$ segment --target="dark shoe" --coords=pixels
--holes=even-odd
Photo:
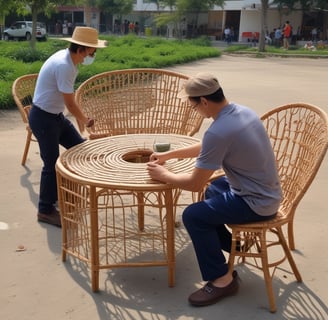
[[[210,282],[209,282],[202,288],[193,293],[189,297],[189,301],[192,305],[197,306],[205,306],[217,303],[217,302],[225,297],[233,295],[237,293],[239,286],[238,279],[238,275],[236,271],[233,271],[233,279],[231,283],[225,287],[222,288],[216,287]]]
[[[47,223],[58,227],[61,227],[61,219],[59,211],[54,208],[53,207],[53,211],[50,213],[44,213],[38,212],[37,216],[39,222]]]

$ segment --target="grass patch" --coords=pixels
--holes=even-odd
[[[312,51],[299,46],[291,45],[287,51],[282,48],[278,48],[273,46],[266,46],[264,52],[259,52],[257,47],[250,46],[246,44],[235,44],[237,45],[232,45],[226,48],[223,52],[230,53],[238,53],[243,54],[248,53],[256,55],[258,57],[262,57],[267,55],[288,56],[288,55],[295,56],[295,55],[311,57],[328,57],[328,47],[327,45]]]
[[[109,47],[102,49],[98,49],[95,62],[90,66],[79,66],[79,73],[76,83],[76,88],[84,81],[93,75],[106,71],[127,69],[132,68],[164,68],[168,66],[185,63],[211,57],[218,57],[221,53],[218,49],[211,46],[211,42],[205,36],[194,40],[169,40],[157,37],[142,38],[134,35],[128,35],[123,37],[107,36],[101,36],[101,39],[106,39],[109,43]],[[68,42],[57,39],[50,38],[45,42],[36,42],[37,51],[31,51],[28,41],[0,41],[0,109],[7,109],[15,107],[11,92],[11,87],[14,80],[21,75],[32,73],[37,73],[46,59],[55,52],[68,46]]]

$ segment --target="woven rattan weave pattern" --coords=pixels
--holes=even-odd
[[[17,78],[14,82],[12,86],[12,95],[21,115],[23,123],[26,125],[27,135],[21,163],[23,165],[25,165],[29,149],[30,143],[32,141],[37,141],[33,137],[32,132],[29,126],[28,121],[28,115],[29,111],[32,106],[32,101],[34,93],[36,82],[38,74],[28,74]]]
[[[61,157],[61,162],[70,173],[74,173],[80,178],[87,179],[90,184],[103,185],[110,187],[138,188],[141,185],[143,189],[147,183],[151,189],[156,188],[157,182],[150,180],[145,163],[138,163],[138,159],[142,162],[148,162],[140,156],[146,157],[153,152],[153,144],[157,137],[164,136],[159,134],[134,134],[132,135],[126,135],[116,136],[87,141],[66,151]],[[191,169],[195,160],[191,159],[173,159],[166,162],[165,166],[173,172],[185,172]],[[200,141],[198,139],[186,136],[178,135],[163,135],[167,136],[173,149],[180,148]],[[163,185],[160,184],[159,188],[163,190]],[[136,155],[134,161],[132,154]]]
[[[81,125],[78,126],[82,132],[86,129],[89,134],[89,138],[93,139],[106,136],[136,133],[167,133],[188,135],[191,136],[198,132],[203,121],[203,117],[189,106],[187,101],[183,101],[177,96],[188,76],[178,73],[161,69],[129,69],[105,72],[93,76],[80,85],[76,92],[76,98],[77,102],[87,116],[96,120],[93,128],[85,128]]]
[[[179,190],[170,185],[150,180],[146,166],[156,138],[165,136],[165,140],[170,140],[171,148],[178,148],[198,143],[198,139],[192,137],[177,135],[140,134],[130,134],[87,141],[64,152],[59,158],[56,165],[57,175],[58,197],[62,223],[62,258],[65,262],[67,253],[90,265],[92,290],[96,292],[99,288],[99,270],[121,267],[152,266],[168,266],[168,285],[173,286],[175,282],[175,214],[177,198],[180,194]],[[194,166],[194,159],[169,160],[165,165],[173,172],[191,172]]]

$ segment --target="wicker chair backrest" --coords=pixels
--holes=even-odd
[[[198,132],[203,121],[203,117],[189,106],[187,102],[178,98],[178,94],[181,89],[183,84],[188,78],[186,75],[160,69],[125,69],[127,70],[110,71],[98,74],[90,78],[80,85],[76,92],[76,99],[83,111],[87,116],[96,120],[92,130],[88,129],[91,138],[114,135],[138,133],[167,133],[189,135],[191,136]],[[84,130],[83,126],[80,126],[80,131]]]
[[[282,212],[287,215],[293,215],[297,206],[312,182],[319,168],[326,153],[328,145],[328,121],[327,114],[319,108],[315,106],[303,103],[292,103],[274,109],[268,112],[261,117],[268,133],[276,157],[278,170],[281,181],[284,196],[281,206]],[[293,217],[288,218],[293,220]]]
[[[36,82],[38,75],[37,73],[33,74],[28,74],[17,78],[14,82],[12,86],[12,95],[22,117],[23,122],[26,124],[28,123],[28,113],[32,105],[32,101],[34,93]]]

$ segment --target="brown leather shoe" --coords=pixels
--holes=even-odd
[[[61,228],[61,219],[59,211],[54,208],[53,209],[51,213],[44,213],[38,212],[37,216],[39,222],[47,223]]]
[[[205,306],[217,303],[217,302],[225,297],[233,295],[237,293],[239,286],[238,279],[238,275],[236,271],[233,271],[233,279],[231,283],[225,287],[222,288],[216,287],[210,282],[209,282],[202,288],[196,291],[189,296],[189,301],[192,305],[197,306]]]

